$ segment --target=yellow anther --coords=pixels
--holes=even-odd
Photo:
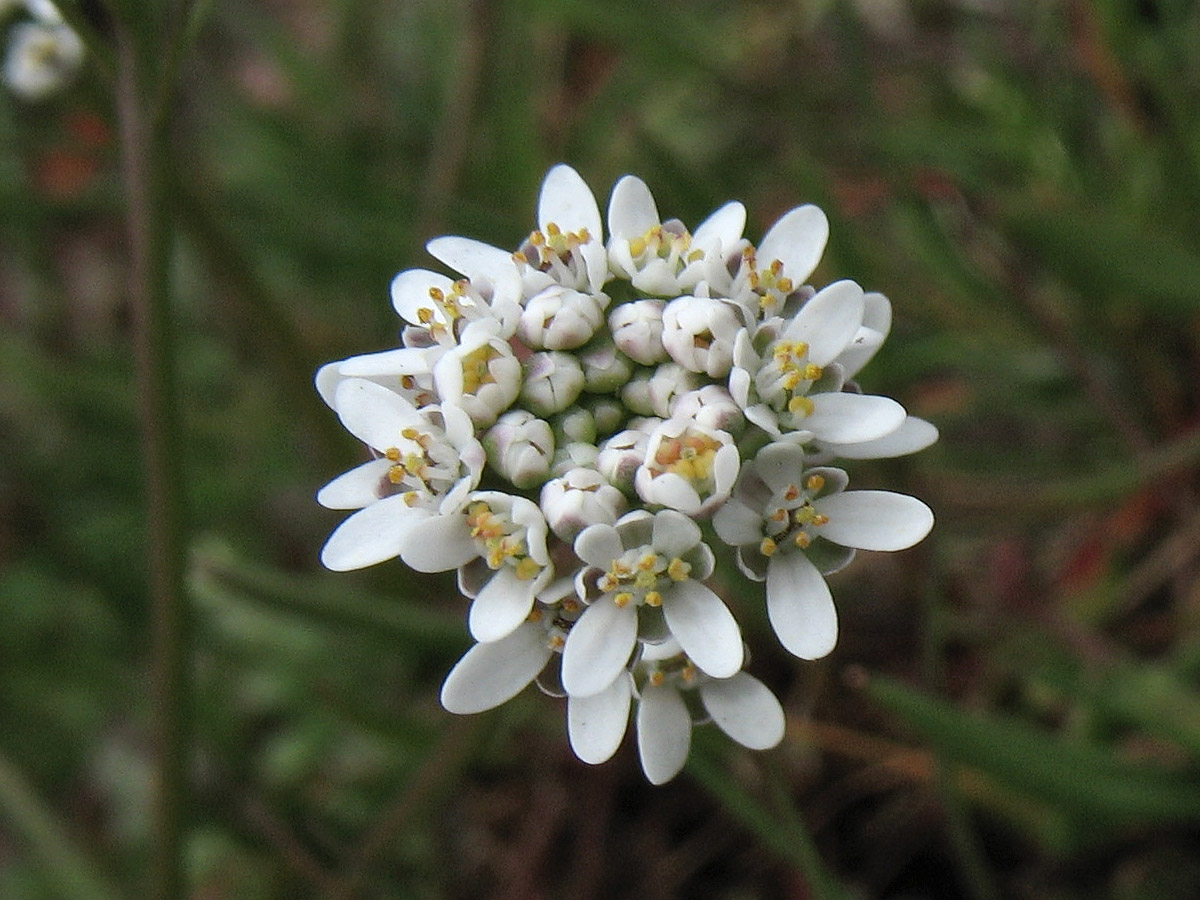
[[[526,556],[516,565],[515,570],[516,577],[520,580],[525,581],[531,580],[537,577],[543,569],[535,560],[530,557]]]
[[[522,251],[517,251],[512,254],[513,261],[519,264],[528,264],[529,261],[526,255]]]
[[[629,564],[622,560],[614,560],[612,564],[611,572],[614,577],[620,578],[627,577],[632,574],[632,569]]]
[[[400,460],[401,456],[400,450],[396,447],[389,447],[384,452],[384,456],[391,461],[396,462]]]
[[[407,390],[412,390],[416,385],[416,380],[414,376],[410,375],[401,376],[401,386]]]
[[[568,597],[561,601],[561,607],[564,612],[573,613],[578,612],[581,608],[580,602],[574,597]]]
[[[388,468],[387,477],[390,483],[395,484],[401,484],[407,474],[404,467],[399,465],[395,465]]]
[[[790,484],[784,489],[783,496],[784,500],[788,502],[792,502],[799,498],[801,492],[796,484]]]
[[[558,236],[562,233],[560,227],[555,222],[549,222],[546,227],[546,232],[549,238],[553,238]]]
[[[658,564],[659,558],[655,553],[647,553],[638,561],[637,566],[641,571],[653,571]]]
[[[689,263],[701,260],[705,258],[705,252],[700,249],[694,249],[687,256],[687,260]]]
[[[808,363],[805,367],[804,372],[804,376],[807,380],[811,380],[815,381],[821,377],[823,373],[822,367],[812,363]]]
[[[670,562],[667,568],[667,573],[670,578],[675,581],[680,582],[687,580],[692,566],[678,557],[674,557]]]
[[[407,426],[402,429],[401,434],[403,437],[410,440],[419,441],[421,433],[415,426]]]
[[[644,238],[638,237],[640,238],[635,238],[629,242],[629,247],[631,255],[636,258],[645,252],[647,244]]]
[[[806,488],[812,492],[818,492],[823,488],[826,482],[824,477],[819,474],[810,474],[806,480]]]
[[[793,369],[782,379],[781,385],[786,390],[793,392],[803,379],[802,374],[797,370]]]
[[[633,593],[627,591],[623,591],[614,595],[613,600],[617,606],[623,608],[633,601],[634,597]]]
[[[662,594],[654,589],[646,593],[644,597],[644,601],[647,606],[654,607],[661,607],[663,600]]]
[[[653,571],[638,571],[633,580],[635,586],[642,589],[646,589],[654,587],[658,581],[658,577]]]
[[[428,325],[435,320],[435,316],[434,310],[428,307],[420,307],[417,312],[417,316],[419,324]]]
[[[806,416],[811,415],[815,408],[812,400],[806,396],[795,396],[787,404],[788,411],[794,414],[798,414],[802,413]]]
[[[550,637],[548,642],[551,650],[561,650],[565,645],[565,640],[561,635],[555,634]]]
[[[684,681],[688,683],[694,682],[697,676],[697,669],[690,661],[681,669],[681,675]]]
[[[539,231],[533,231],[530,236],[529,241],[533,246],[538,247],[543,246],[546,241],[545,235]]]
[[[445,294],[439,287],[430,287],[428,291],[429,297],[439,304],[445,300]]]
[[[760,544],[760,552],[765,556],[769,557],[773,555],[777,548],[777,544],[771,537],[765,537]]]
[[[783,269],[783,261],[776,259],[771,262],[769,268],[769,272],[777,278]]]
[[[829,517],[823,514],[815,514],[811,523],[815,526],[822,526],[828,523]]]
[[[538,622],[542,620],[544,614],[541,609],[535,608],[530,611],[526,619],[527,622]]]
[[[619,583],[619,579],[607,572],[597,580],[597,588],[603,592],[608,592],[616,589]]]
[[[781,293],[788,294],[792,292],[794,288],[794,285],[791,279],[786,277],[778,280],[776,287]]]
[[[404,495],[405,504],[410,507],[416,506],[420,499],[420,495],[415,491],[408,491]]]
[[[653,686],[661,686],[665,680],[665,674],[661,671],[656,670],[649,675],[648,681]]]
[[[811,538],[805,531],[799,531],[794,538],[794,542],[797,547],[801,549],[806,549],[811,543]]]

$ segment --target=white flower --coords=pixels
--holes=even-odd
[[[627,504],[623,494],[594,469],[577,467],[543,485],[540,496],[540,504],[550,528],[556,536],[570,543],[588,525],[600,523],[614,525],[620,515],[625,511]]]
[[[22,22],[12,26],[3,71],[3,80],[12,92],[27,100],[36,102],[45,99],[64,87],[77,72],[83,62],[84,46],[78,35],[68,25],[40,22]]]
[[[472,601],[468,622],[472,637],[485,644],[505,637],[530,616],[537,593],[548,584],[554,573],[546,544],[548,526],[537,504],[525,498],[493,491],[473,492],[461,510],[423,520],[419,537],[406,542],[400,552],[405,563],[419,572],[436,572],[459,568],[459,588]]]
[[[652,415],[664,418],[670,417],[673,413],[674,405],[678,399],[701,386],[701,376],[686,369],[676,362],[662,363],[653,370],[640,370],[621,390],[621,399],[632,413],[647,416]]]
[[[643,462],[635,474],[634,487],[641,499],[651,505],[660,505],[678,510],[690,516],[705,516],[725,502],[736,480],[740,461],[738,449],[729,433],[706,428],[686,418],[672,418],[661,423],[650,433]]]
[[[575,170],[561,163],[550,170],[543,181],[538,204],[538,230],[532,233],[514,257],[523,274],[527,295],[535,294],[552,283],[594,296],[599,295],[609,276],[607,254],[604,246],[601,216],[592,191]]]
[[[851,444],[879,439],[900,427],[906,415],[902,406],[889,398],[841,391],[840,370],[832,363],[846,350],[862,325],[864,304],[862,289],[852,281],[839,281],[816,293],[776,335],[776,322],[765,323],[755,335],[744,329],[737,338],[729,384],[730,394],[744,410],[747,418],[773,437],[786,436],[800,443],[815,439],[834,444]]]
[[[622,517],[615,525],[595,524],[581,532],[573,545],[577,556],[587,565],[577,576],[577,592],[588,605],[569,632],[563,652],[562,683],[568,695],[584,697],[606,690],[629,661],[642,631],[647,639],[661,640],[672,635],[701,670],[715,677],[727,677],[742,668],[743,651],[739,626],[720,598],[701,582],[713,572],[714,561],[711,550],[702,542],[699,525],[680,513],[666,509],[653,515],[639,509]]]
[[[562,351],[539,351],[529,356],[524,363],[525,376],[518,396],[527,409],[539,415],[548,416],[564,411],[573,405],[584,388],[585,376],[576,355]]]
[[[791,209],[770,228],[757,249],[746,247],[740,265],[728,295],[741,304],[750,315],[773,316],[781,312],[794,292],[800,288],[812,273],[823,254],[829,233],[828,221],[822,210],[812,204]]]
[[[508,342],[488,330],[471,327],[464,333],[462,343],[440,357],[433,368],[434,384],[441,400],[462,407],[477,426],[485,427],[493,423],[516,399],[521,389],[522,367]]]
[[[631,701],[637,698],[637,737],[640,761],[650,783],[661,784],[676,776],[686,761],[696,714],[684,698],[690,694],[698,695],[700,707],[727,735],[752,750],[767,750],[783,739],[786,723],[783,710],[774,694],[756,678],[742,671],[724,679],[713,679],[698,671],[673,639],[658,645],[648,646],[637,664],[634,678],[623,671],[606,690],[588,697],[568,696],[568,734],[573,751],[583,761],[594,765],[609,760],[623,739],[628,724]]]
[[[443,683],[441,701],[444,708],[455,714],[472,714],[494,708],[513,698],[537,678],[562,642],[561,633],[548,616],[522,623],[507,636],[494,642],[481,642],[472,647],[455,665]]]
[[[517,488],[533,488],[543,483],[549,476],[556,449],[555,441],[550,425],[527,410],[515,409],[502,414],[497,421],[485,434],[482,441],[490,465]]]
[[[848,479],[842,470],[830,468],[804,470],[803,451],[793,444],[775,443],[763,448],[751,463],[745,465],[732,497],[715,515],[712,522],[721,540],[737,548],[739,564],[746,576],[765,581],[768,617],[783,646],[801,659],[817,659],[829,653],[837,642],[837,618],[831,595],[822,575],[847,563],[854,549],[895,551],[909,547],[926,537],[934,522],[931,510],[915,497],[884,491],[844,491]]]
[[[706,297],[684,296],[672,300],[664,309],[662,315],[662,343],[667,352],[675,362],[692,372],[703,373],[712,378],[722,378],[728,374],[732,366],[734,340],[745,325],[734,304]]]
[[[408,401],[375,383],[360,379],[347,379],[336,388],[335,409],[347,429],[381,456],[349,471],[320,489],[317,500],[332,509],[359,509],[333,532],[322,551],[322,562],[330,569],[341,571],[365,567],[397,556],[408,538],[409,532],[422,518],[459,507],[479,480],[486,456],[465,413],[449,404],[417,411]]]
[[[616,347],[633,360],[643,365],[654,365],[667,359],[668,355],[662,341],[663,327],[662,319],[665,303],[660,300],[648,298],[622,304],[614,308],[609,315],[609,325]]]

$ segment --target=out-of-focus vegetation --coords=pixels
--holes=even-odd
[[[189,698],[177,717],[189,755],[184,848],[191,898],[901,898],[1189,900],[1200,881],[1200,7],[1182,0],[745,2],[597,0],[199,3],[172,98],[167,210],[182,441],[175,460],[186,494]],[[513,247],[531,229],[538,181],[556,161],[574,164],[600,195],[625,171],[645,178],[664,212],[694,223],[730,197],[748,203],[753,239],[790,205],[813,200],[829,211],[834,233],[816,282],[849,276],[892,297],[897,326],[862,381],[941,426],[942,442],[914,458],[852,466],[855,485],[898,487],[930,500],[939,524],[922,547],[892,556],[866,554],[833,581],[843,622],[840,648],[819,664],[763,655],[754,666],[783,699],[791,721],[783,747],[760,756],[701,739],[690,770],[666,788],[646,787],[629,747],[595,770],[570,756],[558,703],[532,696],[482,716],[458,720],[436,706],[439,679],[469,643],[452,578],[416,577],[397,562],[352,575],[322,574],[316,552],[339,517],[312,502],[315,489],[361,457],[310,386],[320,362],[391,345],[398,328],[386,291],[395,271],[426,264],[425,239],[454,232]],[[91,39],[91,65],[70,89],[37,106],[0,96],[0,898],[87,900],[140,896],[157,843],[149,806],[155,772],[145,492],[130,324],[126,206],[114,95],[114,21],[154,23],[128,3],[63,5]]]

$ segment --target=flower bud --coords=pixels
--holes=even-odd
[[[594,443],[576,442],[559,444],[556,450],[550,472],[551,477],[561,477],[571,470],[577,468],[586,468],[593,469],[597,466],[598,450]]]
[[[549,477],[551,465],[555,452],[555,441],[549,424],[526,410],[515,409],[504,413],[486,433],[482,441],[491,467],[518,488],[527,489],[541,484]]]
[[[659,299],[642,299],[617,306],[609,315],[609,323],[615,344],[625,354],[642,365],[653,365],[666,359],[668,355],[662,344],[663,324],[662,317],[665,304]]]
[[[554,419],[552,424],[556,439],[561,446],[575,441],[594,445],[596,438],[596,422],[591,410],[579,407],[574,407],[565,411]]]
[[[594,425],[597,437],[606,437],[616,432],[623,424],[627,410],[617,399],[605,397],[597,397],[590,402],[589,408],[593,416]]]
[[[604,294],[592,295],[554,284],[527,300],[518,325],[518,336],[532,349],[567,350],[583,346],[594,336],[604,321],[604,311],[610,299]]]
[[[652,417],[632,419],[627,429],[609,438],[601,444],[595,467],[608,481],[626,494],[632,495],[634,478],[636,472],[643,462],[650,433],[662,420]]]
[[[673,416],[677,418],[689,419],[704,428],[728,432],[739,436],[745,428],[745,416],[724,385],[709,384],[680,396],[673,406]]]
[[[667,419],[672,416],[675,402],[683,395],[701,386],[701,380],[698,374],[687,370],[676,363],[664,363],[656,368],[648,383],[649,398],[654,415]]]
[[[573,468],[562,476],[549,481],[543,486],[540,497],[540,505],[552,532],[564,541],[571,542],[587,526],[597,523],[613,525],[626,508],[625,496],[596,470],[587,468]]]
[[[630,358],[618,350],[610,338],[606,334],[603,340],[597,341],[577,354],[585,376],[584,392],[600,394],[613,394],[630,379],[635,368]]]
[[[567,409],[577,400],[584,386],[584,374],[577,358],[572,354],[560,351],[541,351],[531,355],[525,362],[525,379],[520,391],[520,398],[524,406],[538,415],[549,416]]]
[[[674,361],[689,371],[706,374],[713,378],[721,378],[729,373],[733,359],[733,343],[743,324],[735,308],[731,303],[707,297],[683,296],[673,300],[663,309],[662,326],[662,342],[667,352]]]

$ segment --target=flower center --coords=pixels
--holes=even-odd
[[[492,373],[490,363],[501,355],[500,351],[490,344],[485,344],[462,356],[463,386],[464,393],[473,394],[484,384],[496,383],[496,379]]]
[[[548,274],[561,284],[578,288],[586,284],[587,278],[586,264],[580,253],[580,248],[592,242],[593,238],[586,226],[575,232],[564,232],[558,224],[551,222],[546,225],[545,231],[534,230],[519,250],[513,254],[514,261]]]
[[[713,490],[713,469],[716,455],[723,445],[719,440],[688,428],[678,437],[663,439],[658,445],[650,468],[655,474],[674,473],[684,478],[695,486],[702,495]]]
[[[825,487],[825,478],[819,474],[811,474],[805,481],[803,489],[795,484],[790,484],[773,496],[767,507],[764,537],[759,547],[763,555],[770,556],[780,547],[790,542],[801,549],[807,548],[815,535],[813,531],[829,522],[828,516],[817,511],[813,504],[813,498]]]
[[[770,359],[761,369],[756,379],[760,395],[769,401],[777,411],[787,411],[799,420],[813,413],[813,404],[807,393],[815,381],[823,375],[824,369],[808,360],[809,345],[802,341],[779,340],[772,345]]]
[[[689,580],[691,565],[679,557],[668,558],[658,553],[649,544],[627,552],[613,560],[605,573],[598,578],[597,587],[606,594],[611,595],[613,602],[622,607],[632,604],[659,607],[663,601],[663,592],[673,584]]]
[[[384,456],[394,464],[387,470],[387,479],[390,484],[399,488],[408,488],[407,501],[409,505],[415,505],[422,495],[439,495],[449,489],[456,479],[459,467],[457,456],[452,450],[429,433],[421,431],[412,425],[402,429],[400,444],[384,449]]]
[[[481,547],[483,556],[489,568],[496,571],[506,565],[514,567],[516,577],[521,580],[532,580],[540,574],[544,567],[529,555],[524,526],[517,524],[509,516],[495,512],[487,502],[477,501],[467,507],[467,522],[472,536]]]
[[[704,258],[704,250],[697,248],[693,250],[691,246],[692,240],[691,235],[681,226],[675,228],[662,224],[655,224],[641,236],[630,239],[629,244],[630,254],[640,267],[655,259],[665,260],[671,269],[678,269],[687,264]]]

